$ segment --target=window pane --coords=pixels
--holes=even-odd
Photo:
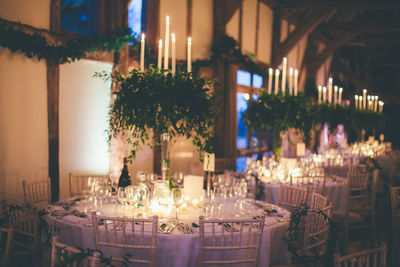
[[[236,171],[238,172],[242,172],[246,170],[246,157],[240,157],[236,159]]]
[[[142,26],[142,0],[132,0],[132,1],[128,8],[128,24],[133,33],[136,33],[135,37],[139,40]]]
[[[261,88],[263,84],[263,77],[257,74],[253,74],[253,87],[256,88]]]
[[[252,97],[255,102],[259,97],[259,95],[255,94],[254,93]]]
[[[251,86],[251,75],[250,73],[245,71],[240,70],[238,71],[237,72],[237,84],[247,86]]]
[[[242,116],[242,112],[244,112],[247,108],[248,107],[246,97],[248,100],[248,94],[244,93],[237,93],[237,121],[238,125],[237,140],[237,148],[239,149],[248,147],[248,130],[246,125]]]
[[[97,6],[94,0],[61,0],[61,29],[78,33],[85,34],[92,34],[96,32],[96,13]]]

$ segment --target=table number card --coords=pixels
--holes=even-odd
[[[215,154],[213,153],[205,153],[204,158],[204,171],[214,172],[215,170]]]

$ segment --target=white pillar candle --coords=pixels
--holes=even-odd
[[[355,95],[355,109],[358,109],[358,95]]]
[[[332,87],[333,79],[331,78],[329,78],[328,83],[328,103],[331,103],[332,101]]]
[[[292,95],[293,93],[293,68],[289,68],[289,94]]]
[[[362,110],[363,110],[363,96],[359,96],[359,109]]]
[[[374,111],[377,112],[378,100],[379,97],[377,96],[373,97],[375,98],[374,105]]]
[[[165,37],[165,41],[164,39],[165,45],[164,62],[164,70],[168,70],[169,52],[169,26],[170,28],[169,16],[166,16],[166,20]]]
[[[160,38],[158,48],[158,61],[157,66],[160,70],[162,67],[162,48],[163,44],[162,46],[162,41]]]
[[[286,73],[287,63],[287,59],[285,56],[283,59],[282,79],[282,92],[284,96],[286,92]]]
[[[342,98],[343,88],[339,88],[339,105],[343,104],[342,103]]]
[[[140,69],[143,73],[144,71],[144,62],[145,46],[145,35],[143,32],[141,40],[141,46],[140,63]]]
[[[295,69],[294,72],[294,95],[297,96],[298,90],[298,78],[299,72],[298,74],[298,69]]]
[[[363,89],[363,105],[362,105],[364,110],[366,109],[366,105],[367,101],[366,103],[367,99],[367,94],[366,96],[367,90],[365,89]]]
[[[318,85],[318,104],[321,104],[322,98],[321,100],[322,96],[322,86],[320,85]]]
[[[272,87],[273,73],[273,69],[271,68],[269,68],[269,72],[268,87],[268,94],[271,94],[272,92]]]
[[[176,70],[176,42],[175,35],[173,32],[171,35],[171,41],[172,49],[171,53],[172,61],[172,75],[175,76]]]
[[[323,88],[323,103],[327,102],[326,101],[326,90],[327,92],[325,85]]]
[[[275,94],[278,94],[279,86],[279,76],[280,72],[279,69],[276,69],[275,74]]]
[[[191,55],[192,39],[191,37],[188,37],[187,44],[187,72],[192,72]]]
[[[334,100],[335,101],[333,101],[335,105],[338,104],[338,86],[335,85],[334,88],[334,98],[333,96]]]

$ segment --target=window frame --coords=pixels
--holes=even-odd
[[[236,82],[236,98],[238,93],[245,93],[249,94],[249,99],[252,99],[254,95],[259,95],[260,90],[265,90],[265,77],[257,73],[251,72],[243,68],[240,68],[236,71],[244,71],[250,73],[251,76],[250,85],[251,86],[241,85]],[[255,148],[250,147],[252,136],[252,131],[248,130],[247,133],[247,138],[248,144],[247,148],[243,148],[239,149],[237,146],[238,128],[238,123],[236,122],[235,140],[236,146],[236,151],[235,162],[237,158],[254,155],[254,154],[266,152],[268,151],[268,145]],[[255,74],[262,76],[263,80],[262,87],[260,88],[255,88],[253,85],[253,75]],[[265,130],[262,134],[265,139],[267,138],[267,134]],[[235,112],[237,112],[237,100],[236,103],[236,107]]]

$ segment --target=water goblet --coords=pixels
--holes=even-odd
[[[128,198],[127,204],[132,210],[132,217],[134,217],[135,213],[135,208],[139,200],[139,198],[137,192],[137,186],[135,186],[131,185],[131,186],[126,187],[127,195],[127,200]]]
[[[174,177],[175,182],[178,187],[181,188],[183,187],[184,177],[184,173],[182,172],[175,172]]]
[[[99,209],[100,211],[104,200],[109,194],[109,188],[106,184],[102,183],[98,183],[96,186],[95,193],[96,198],[98,198],[99,202]]]
[[[218,218],[221,219],[223,218],[222,213],[222,208],[224,203],[226,199],[226,191],[225,187],[221,185],[216,191],[215,194],[215,202],[218,208]]]
[[[176,217],[175,219],[177,225],[179,223],[178,216],[178,211],[180,207],[184,202],[184,197],[183,190],[180,188],[173,188],[172,193],[172,197],[175,205],[176,211]]]
[[[128,202],[128,193],[126,188],[124,187],[119,187],[117,191],[117,198],[118,202],[122,205],[122,217],[124,217],[125,216],[125,212],[124,212]]]

